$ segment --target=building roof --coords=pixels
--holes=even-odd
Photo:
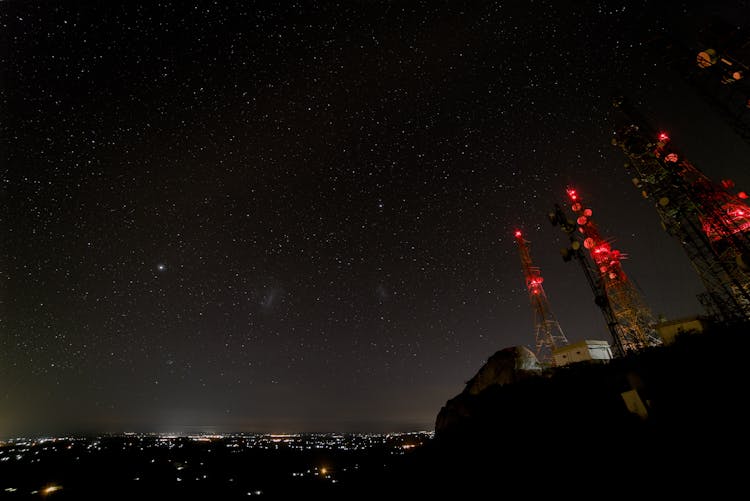
[[[660,322],[656,325],[657,328],[667,326],[681,324],[698,321],[699,322],[706,322],[706,318],[700,315],[695,315],[697,316],[686,317]]]
[[[608,341],[602,340],[584,340],[579,342],[560,347],[553,350],[553,355],[558,353],[562,353],[570,351],[574,349],[586,348],[593,347],[600,347],[604,346],[609,347],[610,345]]]

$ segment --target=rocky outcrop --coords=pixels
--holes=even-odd
[[[750,326],[717,327],[702,334],[677,338],[672,345],[654,347],[600,364],[576,364],[546,369],[543,377],[529,377],[535,375],[533,360],[516,347],[493,355],[459,395],[448,401],[437,416],[435,438],[426,454],[425,477],[438,484],[434,491],[441,494],[454,487],[464,499],[463,489],[471,488],[483,493],[505,492],[506,487],[532,481],[537,498],[544,494],[558,496],[572,485],[571,479],[585,479],[584,497],[600,497],[603,492],[622,494],[622,488],[632,489],[631,497],[638,497],[658,485],[667,493],[679,488],[692,495],[697,487],[714,489],[730,480],[743,478],[740,463],[726,453],[727,444],[748,443],[750,415],[745,397],[750,381],[746,365],[729,354],[750,352]]]
[[[519,381],[528,377],[541,374],[542,368],[534,353],[524,346],[516,346],[503,349],[491,356],[485,364],[467,384],[464,392],[473,395],[477,395],[489,386],[511,384]]]
[[[447,402],[438,415],[436,422],[436,433],[440,433],[471,416],[473,404],[476,396],[488,388],[516,383],[527,378],[540,375],[542,371],[541,365],[532,351],[522,346],[514,346],[499,351],[492,355],[477,373],[477,374],[468,381],[462,393]]]

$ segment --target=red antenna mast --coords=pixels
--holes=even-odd
[[[558,347],[567,344],[568,342],[558,322],[552,312],[545,292],[542,285],[543,279],[539,268],[533,265],[529,248],[530,242],[524,239],[521,230],[516,230],[514,234],[518,247],[526,285],[532,309],[535,334],[536,356],[542,363],[553,364],[552,351]]]
[[[593,261],[617,322],[616,333],[619,338],[619,344],[625,352],[639,350],[649,346],[661,345],[661,341],[654,327],[655,321],[652,313],[634,284],[630,281],[622,268],[621,261],[628,256],[612,247],[611,243],[602,236],[593,220],[593,210],[585,205],[580,195],[575,189],[569,188],[567,192],[572,210],[576,216],[577,229],[583,235],[583,245],[588,251]]]

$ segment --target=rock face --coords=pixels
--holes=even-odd
[[[541,374],[542,369],[534,353],[526,347],[516,346],[503,349],[491,356],[485,364],[472,379],[468,382],[464,392],[475,396],[488,387],[494,385],[512,384],[531,375],[537,375]]]
[[[540,364],[533,352],[524,346],[516,346],[503,349],[493,354],[472,379],[468,381],[462,393],[447,402],[438,415],[435,429],[438,434],[442,432],[471,415],[472,402],[476,396],[491,386],[512,384],[532,376],[540,375],[542,371]]]

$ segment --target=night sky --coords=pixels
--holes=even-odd
[[[615,118],[609,102],[618,88],[641,105],[641,111],[670,132],[677,147],[713,179],[733,178],[740,189],[750,189],[749,148],[678,76],[662,66],[650,40],[666,32],[687,36],[712,13],[741,24],[750,10],[746,2],[726,2],[692,11],[688,2],[629,1],[535,2],[203,2],[5,2],[0,2],[2,77],[2,269],[0,325],[0,437],[73,431],[387,431],[432,429],[437,412],[497,349],[534,344],[532,317],[512,233],[518,227],[526,233],[553,309],[570,341],[610,338],[579,267],[559,258],[567,237],[545,217],[571,184],[589,201],[600,229],[631,257],[623,265],[657,315],[673,318],[698,314],[700,284],[678,243],[662,231],[656,213],[631,185],[621,152],[609,144]]]

